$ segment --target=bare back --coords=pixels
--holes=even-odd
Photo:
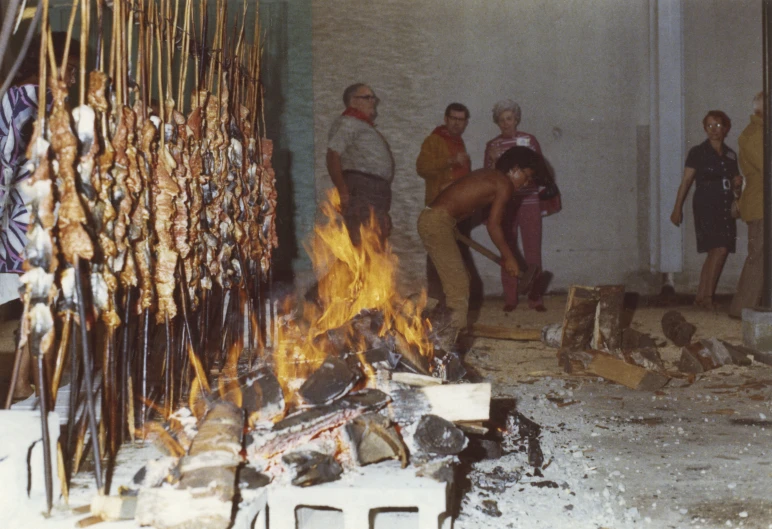
[[[499,171],[494,169],[478,169],[457,180],[439,194],[429,206],[433,209],[443,209],[453,217],[459,220],[469,217],[475,210],[491,205],[491,217],[498,217],[499,221],[506,205],[513,193],[513,185],[509,178]]]

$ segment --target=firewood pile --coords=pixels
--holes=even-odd
[[[558,349],[558,360],[567,372],[583,372],[600,376],[633,389],[653,391],[662,388],[673,378],[687,378],[726,365],[748,366],[752,359],[764,363],[771,363],[768,355],[750,348],[714,338],[694,340],[697,328],[676,310],[666,311],[661,320],[662,336],[681,349],[680,358],[674,369],[667,369],[660,355],[658,348],[668,343],[625,326],[621,322],[624,302],[624,288],[619,285],[593,287],[572,286],[569,291],[563,323],[545,327],[542,332],[542,341]]]

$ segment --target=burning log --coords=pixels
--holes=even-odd
[[[360,378],[361,374],[349,368],[346,362],[338,358],[328,356],[321,365],[312,375],[308,377],[299,390],[300,395],[307,404],[318,406],[328,404],[348,393]]]
[[[242,406],[248,417],[248,423],[251,428],[261,422],[272,422],[283,416],[286,404],[282,388],[273,372],[266,368],[261,368],[256,373],[255,377],[247,379],[246,388],[242,396]]]
[[[257,429],[251,432],[251,441],[247,447],[247,457],[250,463],[260,469],[268,469],[276,463],[275,458],[280,454],[305,443],[322,432],[336,428],[369,411],[376,411],[384,407],[389,401],[389,396],[378,390],[369,389],[355,394],[351,394],[328,405],[315,407],[289,416],[268,429]]]
[[[388,418],[378,413],[368,413],[354,419],[346,424],[345,431],[350,449],[354,460],[361,466],[367,465],[389,459],[399,459],[404,469],[407,465],[407,449],[402,439]]]
[[[137,521],[142,525],[152,525],[157,528],[197,527],[207,529],[226,529],[231,523],[232,502],[235,494],[236,480],[236,470],[242,459],[240,455],[243,426],[243,413],[241,409],[226,401],[220,401],[212,405],[201,423],[187,455],[180,459],[176,471],[181,476],[175,488],[142,488],[139,493],[136,515]]]

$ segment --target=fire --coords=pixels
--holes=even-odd
[[[428,337],[428,323],[420,317],[426,305],[425,291],[415,301],[401,297],[397,288],[398,259],[387,242],[383,244],[374,218],[360,228],[361,242],[359,246],[352,244],[340,213],[340,199],[336,189],[328,193],[328,200],[321,207],[327,222],[315,226],[315,236],[310,245],[309,251],[317,277],[321,277],[318,284],[319,306],[307,303],[304,309],[304,319],[311,324],[306,330],[281,325],[274,353],[277,377],[289,394],[294,393],[291,381],[304,378],[321,364],[329,352],[319,345],[319,338],[329,331],[343,328],[364,311],[376,311],[383,316],[383,323],[378,333],[381,338],[388,332],[396,332],[399,350],[405,355],[420,355],[430,360],[433,354],[433,346]],[[355,352],[363,352],[367,343],[352,343],[353,337],[348,335],[348,347]],[[366,375],[373,376],[368,366]]]

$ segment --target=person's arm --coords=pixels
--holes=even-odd
[[[419,176],[428,181],[436,181],[442,177],[444,172],[451,168],[452,161],[448,158],[448,152],[443,139],[433,134],[425,138],[416,162],[416,169]]]
[[[339,153],[331,149],[328,148],[326,160],[327,169],[333,183],[338,190],[340,197],[342,211],[346,210],[349,200],[349,191],[343,176],[341,157]]]
[[[507,205],[512,195],[512,185],[507,182],[506,184],[502,183],[497,190],[496,195],[491,207],[486,227],[492,241],[499,250],[502,260],[501,265],[510,276],[517,276],[519,273],[519,266],[507,242],[501,225]]]
[[[696,169],[689,167],[685,167],[683,178],[678,190],[673,210],[670,218],[672,223],[676,226],[680,226],[683,219],[683,204],[690,188],[694,180]]]

